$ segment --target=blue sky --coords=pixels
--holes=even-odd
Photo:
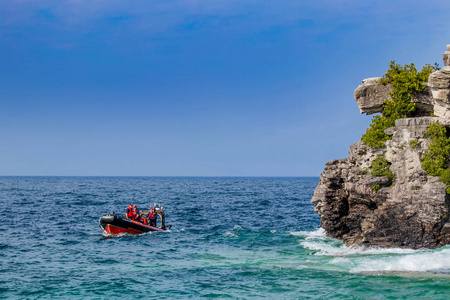
[[[296,1],[194,0],[162,1],[80,0],[38,1],[0,1],[0,175],[87,175],[110,176],[319,176],[326,161],[347,157],[349,145],[359,140],[372,120],[370,116],[361,115],[352,94],[363,78],[382,76],[391,60],[404,64],[413,62],[420,67],[424,64],[437,62],[442,66],[442,55],[450,41],[450,1]]]

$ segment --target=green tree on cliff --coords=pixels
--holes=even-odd
[[[402,66],[395,63],[395,61],[390,61],[390,67],[381,80],[381,84],[391,84],[395,88],[393,92],[389,93],[391,100],[385,100],[383,107],[382,115],[378,115],[373,118],[370,126],[360,139],[367,145],[376,148],[382,148],[387,140],[392,139],[383,131],[388,128],[395,126],[395,120],[413,116],[415,111],[415,103],[410,102],[412,93],[418,93],[424,90],[430,74],[439,69],[438,65],[433,66],[426,64],[419,73],[413,63]]]

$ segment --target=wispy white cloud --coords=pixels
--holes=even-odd
[[[139,22],[147,24],[162,21],[173,26],[184,22],[187,17],[205,17],[226,18],[244,16],[249,20],[257,20],[260,27],[275,25],[289,24],[300,20],[312,18],[333,18],[337,16],[348,17],[356,17],[366,10],[371,9],[373,13],[385,13],[397,9],[399,5],[392,5],[388,0],[379,5],[352,0],[330,1],[332,0],[318,1],[308,0],[304,1],[244,0],[180,0],[150,1],[138,0],[134,1],[114,0],[63,0],[59,1],[43,0],[39,1],[27,0],[1,2],[2,25],[15,25],[25,22],[33,22],[41,9],[51,11],[63,24],[79,25],[97,21],[101,19],[118,15],[127,15],[139,17]]]
[[[62,0],[58,1],[46,0],[37,1],[29,0],[17,0],[0,2],[0,34],[9,34],[23,31],[23,27],[33,27],[39,33],[32,38],[50,40],[57,35],[57,42],[53,39],[53,43],[64,45],[79,45],[79,38],[93,33],[106,41],[111,37],[129,37],[133,35],[143,38],[175,37],[189,30],[199,32],[243,34],[268,30],[274,27],[297,27],[306,35],[319,35],[337,31],[343,26],[350,24],[355,28],[362,27],[370,32],[377,30],[396,35],[412,30],[433,26],[437,28],[448,28],[450,21],[443,22],[442,18],[436,18],[432,16],[450,8],[449,1],[431,0],[427,2],[416,0],[389,1],[329,0],[316,1],[312,0],[299,1],[289,0],[282,1],[276,0],[159,0],[150,1],[144,0]]]

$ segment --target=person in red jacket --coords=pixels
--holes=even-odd
[[[133,209],[131,203],[126,209],[125,217],[128,219],[132,219],[132,215]]]
[[[138,211],[137,206],[135,203],[132,208],[132,218],[130,219],[137,221],[139,220],[139,209]]]
[[[149,223],[150,226],[156,227],[157,219],[157,215],[156,208],[154,207],[152,207],[151,210],[148,215]]]

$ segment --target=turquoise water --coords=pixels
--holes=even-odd
[[[4,210],[0,217],[0,298],[15,299],[135,299],[147,298],[170,299],[207,298],[256,299],[268,298],[279,299],[448,299],[450,295],[450,246],[435,250],[379,249],[346,248],[341,242],[326,237],[320,226],[320,221],[310,201],[319,178],[172,178],[46,177],[0,177],[0,203]],[[112,238],[104,237],[97,220],[102,214],[114,211],[122,214],[129,203],[135,203],[142,209],[160,200],[167,211],[167,223],[174,225],[171,231]]]

